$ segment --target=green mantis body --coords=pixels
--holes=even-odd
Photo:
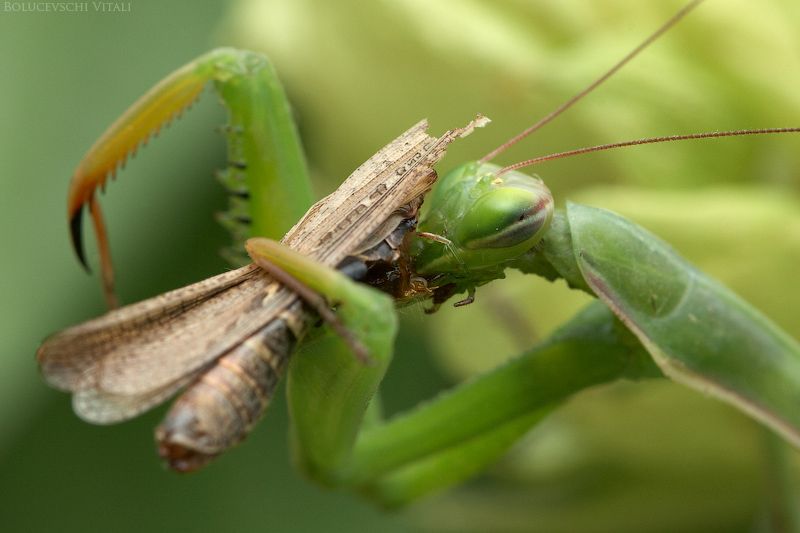
[[[438,238],[412,242],[410,252],[415,275],[438,303],[500,277],[508,266],[554,279],[559,278],[598,297],[608,306],[592,305],[548,339],[505,366],[472,381],[404,415],[382,422],[377,402],[370,402],[390,361],[395,327],[384,296],[371,288],[353,283],[331,270],[370,235],[350,244],[329,246],[338,259],[323,261],[301,242],[292,247],[322,263],[322,267],[266,241],[250,240],[247,251],[260,266],[282,272],[337,305],[337,318],[368,351],[372,366],[352,358],[352,343],[331,335],[314,344],[318,353],[293,358],[288,369],[288,391],[295,457],[301,468],[323,484],[347,486],[369,494],[388,505],[398,505],[467,478],[498,458],[508,447],[575,391],[617,379],[650,377],[663,372],[684,383],[710,391],[764,421],[797,444],[799,422],[792,401],[800,387],[800,350],[795,342],[749,306],[678,258],[674,252],[647,232],[607,212],[570,203],[565,211],[553,211],[553,198],[539,179],[472,161],[449,173],[426,199],[420,230]],[[94,192],[116,165],[159,125],[194,99],[205,80],[213,79],[232,116],[228,127],[230,167],[223,176],[236,197],[229,220],[239,237],[247,229],[241,222],[251,220],[250,234],[278,239],[311,203],[296,135],[274,73],[260,56],[221,49],[195,61],[165,80],[117,122],[89,153],[75,175],[68,208],[74,236],[79,235],[81,208],[89,204],[103,251],[104,232]],[[80,394],[82,386],[58,380],[81,353],[74,340],[85,335],[80,326],[46,342],[38,354],[46,376],[56,385]],[[219,305],[227,288],[214,283],[202,300],[181,299],[165,313],[156,300],[143,303],[158,309],[142,319],[181,320],[198,304]],[[254,328],[228,337],[192,370],[202,370],[248,339]],[[425,187],[392,198],[383,212],[372,215],[373,228],[389,223],[395,210],[425,193]],[[113,350],[126,339],[100,320],[94,324]],[[251,308],[250,300],[223,308],[226,317]],[[178,372],[172,376],[175,390],[197,375]],[[107,353],[100,350],[84,363],[102,366]],[[335,220],[347,227],[355,206]],[[151,404],[164,399],[163,387],[150,394]],[[322,202],[305,215],[307,221],[328,205]],[[760,368],[757,379],[742,379],[755,366]],[[257,325],[264,328],[276,318],[269,314]],[[710,331],[714,333],[704,346],[697,341]],[[53,347],[60,341],[65,349],[55,357]],[[128,324],[112,313],[107,321]],[[164,353],[182,348],[167,343]],[[106,248],[103,264],[110,265]],[[122,392],[130,381],[121,379]]]

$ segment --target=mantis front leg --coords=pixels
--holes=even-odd
[[[397,325],[392,299],[374,289],[354,282],[337,271],[323,266],[271,240],[253,239],[246,246],[254,261],[272,273],[275,265],[337,307],[337,317],[369,352],[370,362],[365,364],[352,356],[351,343],[333,336],[315,344],[313,353],[299,354],[292,360],[288,386],[295,459],[306,473],[328,486],[347,486],[363,492],[389,506],[404,504],[429,492],[460,482],[491,464],[519,438],[571,394],[587,387],[625,377],[636,378],[658,374],[643,351],[603,306],[591,307],[547,341],[505,366],[446,393],[408,413],[384,422],[377,417],[365,422],[365,415],[390,362]]]
[[[322,345],[316,342],[314,352],[294,357],[289,373],[288,394],[292,425],[292,441],[296,460],[307,473],[328,485],[337,485],[344,481],[355,441],[368,406],[385,374],[391,359],[397,328],[397,320],[393,300],[388,296],[368,286],[354,282],[336,270],[324,266],[274,241],[266,239],[251,239],[246,245],[252,260],[273,274],[276,267],[324,298],[336,311],[336,317],[346,329],[346,342],[341,336],[327,338]],[[366,350],[369,360],[359,360],[353,356],[354,343]]]
[[[112,124],[85,155],[74,172],[68,195],[68,216],[73,244],[81,262],[86,265],[81,232],[83,207],[89,205],[98,242],[105,295],[110,308],[116,307],[110,251],[96,190],[104,187],[109,176],[113,176],[126,159],[167,123],[178,116],[197,99],[207,83],[213,81],[221,100],[229,112],[229,123],[223,128],[228,142],[228,167],[218,175],[232,195],[230,211],[222,216],[222,221],[233,233],[234,260],[243,257],[241,246],[246,238],[255,235],[279,238],[302,216],[313,201],[310,184],[299,139],[284,91],[272,66],[262,54],[228,48],[219,48],[207,53],[170,74],[146,93]]]

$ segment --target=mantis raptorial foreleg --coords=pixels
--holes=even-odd
[[[112,266],[107,237],[96,193],[98,188],[103,189],[109,176],[115,176],[120,166],[167,123],[178,116],[196,100],[207,83],[213,82],[223,103],[229,111],[229,122],[223,129],[228,141],[228,167],[219,173],[220,179],[232,195],[230,210],[221,217],[223,224],[231,230],[234,238],[232,249],[236,258],[243,257],[242,246],[247,236],[258,235],[280,238],[313,202],[310,185],[299,139],[283,89],[272,66],[264,56],[256,53],[222,47],[203,55],[170,74],[144,95],[107,129],[86,154],[74,172],[68,195],[68,216],[73,244],[81,262],[86,265],[81,232],[83,207],[89,204],[98,242],[106,299],[110,307],[115,307]]]
[[[391,360],[397,328],[397,320],[392,299],[387,295],[365,285],[356,283],[337,271],[319,264],[276,242],[265,239],[250,239],[246,248],[254,261],[271,273],[277,267],[325,299],[336,311],[335,318],[346,328],[344,334],[327,339],[325,349],[317,345],[314,353],[295,358],[290,374],[289,393],[295,458],[304,469],[319,480],[331,484],[340,484],[368,404],[375,394]],[[355,342],[367,352],[368,361],[358,361],[353,356]]]
[[[390,362],[397,324],[391,299],[376,290],[353,281],[271,240],[251,239],[246,248],[255,262],[273,273],[277,267],[318,294],[336,308],[336,317],[368,351],[371,363],[364,365],[352,357],[352,343],[335,336],[315,343],[315,352],[293,359],[288,388],[292,418],[292,437],[295,459],[308,474],[326,485],[353,487],[387,505],[401,505],[430,492],[462,481],[498,459],[512,444],[568,396],[587,387],[625,377],[631,379],[659,375],[644,351],[624,328],[615,325],[613,317],[603,305],[592,306],[548,340],[507,365],[451,391],[403,415],[385,422],[375,419],[364,427],[363,418]]]

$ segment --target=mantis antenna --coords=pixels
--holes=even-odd
[[[481,163],[486,163],[532,133],[540,129],[586,96],[608,79],[667,31],[676,24],[704,0],[693,0],[685,6],[663,24],[659,28],[602,75],[578,93],[528,128],[490,152],[478,161]]]
[[[715,138],[752,135],[788,133],[800,133],[800,127],[786,127],[782,128],[770,128],[738,130],[715,132],[709,132],[644,138],[622,142],[612,143],[580,148],[541,156],[526,160],[504,167],[494,174],[498,177],[512,171],[531,166],[547,161],[569,157],[582,154],[638,145],[697,139]]]
[[[550,122],[578,102],[611,77],[663,34],[676,24],[704,0],[692,0],[669,19],[637,46],[598,78],[572,97],[529,127],[496,148],[479,160],[480,163],[487,163],[512,146]],[[591,146],[532,158],[504,167],[494,174],[498,177],[509,172],[548,161],[582,154],[638,145],[687,140],[752,135],[788,133],[800,133],[800,127],[784,127],[782,128],[766,128],[697,133],[644,138],[628,141]]]

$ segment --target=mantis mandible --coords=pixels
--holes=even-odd
[[[293,440],[301,467],[322,483],[348,485],[373,494],[387,504],[400,504],[461,480],[495,460],[506,448],[574,391],[621,377],[639,378],[658,374],[650,355],[663,372],[686,384],[706,388],[799,442],[791,394],[775,396],[766,386],[780,379],[788,392],[800,388],[786,368],[795,369],[799,356],[798,344],[741,301],[693,269],[655,238],[625,220],[585,206],[569,205],[566,212],[554,211],[552,197],[540,180],[488,164],[494,151],[478,162],[466,163],[447,175],[427,198],[419,229],[423,237],[412,242],[409,252],[417,285],[402,283],[399,292],[393,282],[403,267],[396,260],[381,279],[365,278],[378,287],[387,282],[396,298],[431,295],[435,305],[466,290],[468,303],[476,287],[499,277],[507,266],[553,278],[560,277],[602,299],[628,327],[620,327],[605,306],[593,305],[552,337],[511,363],[401,417],[381,423],[376,402],[369,403],[389,360],[395,323],[380,294],[332,273],[336,281],[326,284],[326,274],[346,255],[360,252],[364,239],[330,248],[337,256],[321,267],[261,240],[249,241],[251,256],[274,274],[282,273],[329,300],[314,308],[323,313],[327,304],[340,304],[329,325],[342,324],[356,339],[328,338],[318,344],[325,356],[292,358],[288,378]],[[69,212],[74,239],[79,243],[81,210],[87,204],[95,223],[109,304],[114,304],[110,257],[95,191],[116,167],[149,134],[195,99],[206,80],[213,80],[230,110],[228,182],[237,199],[232,219],[238,231],[246,218],[252,235],[279,237],[310,203],[299,145],[275,74],[261,57],[222,49],[189,64],[158,85],[107,131],[80,165],[71,186]],[[263,276],[252,267],[237,271],[122,310],[52,337],[38,353],[46,376],[54,384],[74,391],[77,412],[93,417],[81,404],[90,390],[88,405],[109,407],[130,416],[161,400],[196,377],[194,373],[176,370],[168,387],[119,357],[119,388],[101,381],[87,389],[80,379],[106,365],[106,346],[94,358],[83,355],[93,332],[114,350],[128,339],[163,342],[132,327],[162,321],[201,333],[198,351],[203,353],[193,372],[247,345],[248,334],[275,318],[274,313],[247,321],[251,302],[270,288],[246,280]],[[704,330],[729,331],[742,324],[740,334],[711,340],[741,347],[703,368],[703,354],[721,350],[710,341],[696,356],[668,338],[696,319]],[[390,208],[369,220],[381,241],[405,218],[390,217],[396,210],[424,194],[428,185],[391,198]],[[179,467],[197,467],[222,450],[192,452],[167,445],[161,449]],[[756,383],[741,380],[749,353],[770,353]],[[216,337],[210,320],[195,322],[193,314],[204,303],[213,306],[207,314],[234,328],[230,336]],[[131,383],[147,383],[146,403],[125,394]],[[354,359],[350,352],[366,345],[373,365]],[[694,2],[631,54],[635,54],[698,2]],[[586,91],[535,125],[532,132],[578,100]],[[146,360],[160,372],[169,361],[150,357]],[[703,134],[638,141],[634,143],[697,138]],[[350,211],[326,221],[348,222]],[[686,344],[697,344],[695,334],[689,331]],[[236,293],[246,281],[248,297]],[[166,344],[166,351],[184,349],[181,345]],[[789,127],[759,132],[799,131]],[[670,270],[666,276],[655,275],[660,267]],[[431,158],[421,177],[430,175]],[[285,191],[300,187],[290,199]],[[318,232],[319,221],[306,227]],[[314,220],[314,207],[304,220]],[[121,322],[131,327],[112,329]],[[285,330],[291,319],[284,315]]]

